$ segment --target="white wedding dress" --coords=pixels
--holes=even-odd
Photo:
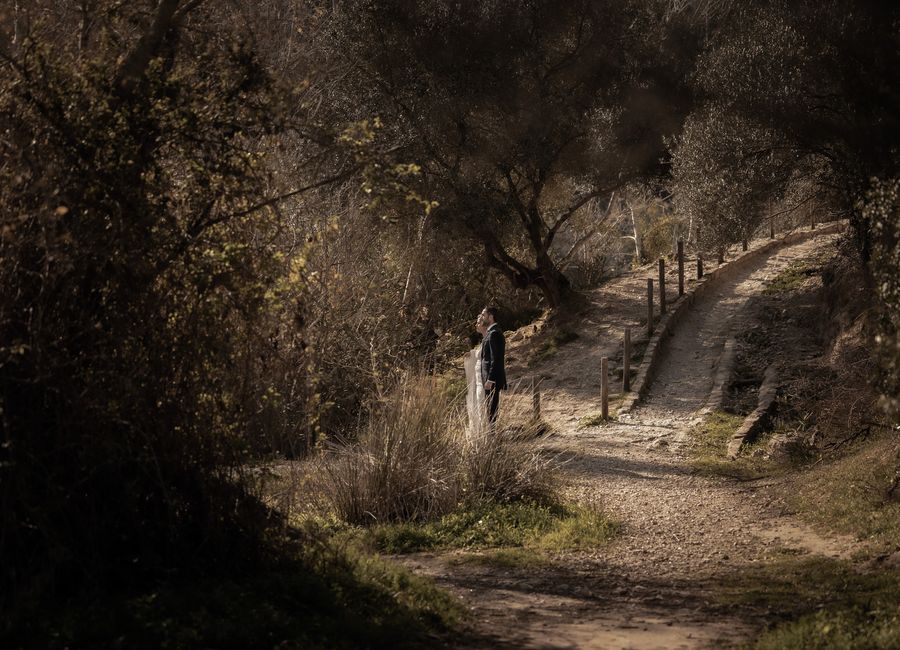
[[[466,403],[468,418],[467,438],[470,442],[476,439],[485,429],[485,424],[487,419],[485,393],[482,377],[481,345],[467,353],[464,363],[467,385]]]

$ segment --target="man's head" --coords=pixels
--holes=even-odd
[[[489,327],[497,322],[498,310],[495,306],[486,306],[481,313],[481,317],[482,321],[485,325]]]

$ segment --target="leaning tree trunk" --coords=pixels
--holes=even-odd
[[[538,257],[536,268],[536,284],[541,290],[550,307],[559,307],[569,292],[571,287],[570,281],[557,267],[549,256],[545,254]]]
[[[538,253],[533,267],[518,260],[508,253],[494,233],[486,229],[479,229],[478,234],[484,247],[485,257],[487,264],[502,273],[516,288],[523,289],[534,287],[539,288],[551,308],[560,306],[570,290],[570,281],[559,269],[546,250]]]

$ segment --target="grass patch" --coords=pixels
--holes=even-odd
[[[757,650],[770,650],[784,648],[853,649],[884,649],[900,647],[900,574],[895,570],[871,572],[860,572],[847,562],[818,557],[781,557],[764,566],[728,577],[717,597],[727,604],[739,604],[763,607],[778,614],[780,619],[749,646]]]
[[[616,416],[612,414],[613,408],[612,401],[610,404],[610,413],[608,417],[604,419],[601,413],[589,414],[581,417],[577,424],[577,429],[583,429],[591,427],[602,426],[610,422],[616,421]]]
[[[530,421],[530,402],[525,409],[524,400],[513,400],[501,410],[501,418],[490,433],[483,431],[469,432],[463,403],[446,395],[439,383],[428,377],[413,376],[402,379],[395,388],[387,392],[378,409],[361,428],[355,443],[337,440],[327,443],[321,453],[314,457],[310,477],[311,491],[319,497],[321,512],[331,512],[342,521],[366,527],[374,523],[435,521],[459,509],[461,503],[537,501],[551,501],[556,489],[556,461],[540,453],[535,439],[546,428]]]
[[[449,514],[436,521],[421,524],[403,523],[377,525],[358,532],[365,544],[375,550],[386,553],[406,553],[431,550],[513,548],[552,551],[593,548],[603,545],[616,534],[619,525],[596,507],[547,504],[530,501],[508,503],[486,503]]]
[[[723,476],[743,480],[749,480],[767,475],[775,469],[775,463],[760,456],[758,452],[766,445],[768,438],[763,438],[750,445],[744,445],[736,459],[730,460],[727,456],[727,446],[730,439],[743,422],[744,416],[736,415],[722,411],[715,411],[704,422],[694,427],[689,433],[689,437],[692,467],[700,474],[715,476]]]
[[[798,289],[811,277],[821,272],[823,266],[832,255],[830,251],[824,251],[809,259],[796,261],[791,264],[768,283],[763,292],[766,296],[791,292]]]
[[[325,535],[299,541],[254,571],[187,582],[158,585],[153,591],[84,599],[70,604],[58,614],[50,613],[23,633],[22,637],[3,640],[7,647],[38,648],[218,648],[222,649],[419,647],[427,636],[455,628],[465,615],[464,605],[429,581],[385,560],[329,541]]]
[[[513,547],[488,550],[483,552],[465,553],[453,559],[452,564],[473,564],[505,569],[518,569],[546,567],[552,565],[552,561],[540,550],[532,548]]]
[[[815,466],[797,478],[787,495],[789,504],[805,519],[839,532],[853,535],[866,542],[874,553],[895,551],[900,540],[900,495],[889,498],[887,492],[896,471],[898,450],[895,434],[887,432],[878,438],[868,441],[841,458]]]

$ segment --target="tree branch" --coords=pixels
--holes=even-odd
[[[621,186],[621,183],[612,188],[605,188],[587,193],[578,199],[562,213],[548,230],[548,234],[543,243],[542,250],[545,253],[549,250],[558,231],[579,209],[592,199],[614,191]]]
[[[364,164],[360,163],[350,168],[332,176],[326,178],[266,200],[244,210],[219,217],[215,221],[216,223],[224,221],[229,219],[242,217],[264,208],[275,204],[292,197],[312,190],[347,178],[362,168]]]
[[[534,272],[526,266],[508,254],[495,234],[487,228],[480,228],[477,233],[484,246],[487,263],[501,272],[517,286],[523,286],[527,284]]]
[[[527,229],[528,223],[528,218],[526,209],[522,201],[515,183],[511,176],[511,170],[508,166],[501,169],[505,177],[508,189],[508,194],[523,224]]]
[[[159,50],[166,35],[175,23],[175,15],[181,0],[160,0],[152,24],[141,37],[136,45],[126,57],[120,67],[116,75],[117,86],[124,92],[129,93],[143,75],[150,62]]]

